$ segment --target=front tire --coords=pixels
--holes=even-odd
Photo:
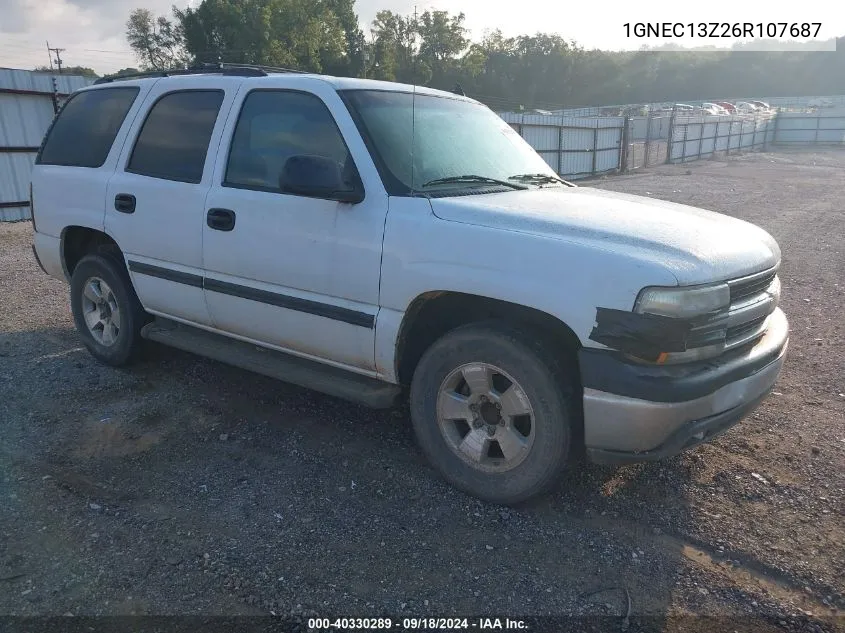
[[[71,306],[75,324],[85,345],[93,356],[104,363],[113,366],[123,366],[132,361],[141,344],[140,330],[145,322],[145,313],[132,286],[131,281],[123,265],[110,255],[102,254],[90,254],[82,258],[74,269],[71,277],[70,292]]]
[[[557,480],[569,453],[572,431],[571,381],[555,358],[547,352],[540,340],[506,324],[489,323],[464,326],[446,334],[429,348],[422,357],[413,376],[410,396],[412,421],[419,444],[436,469],[448,482],[471,495],[494,503],[515,504],[541,494]]]

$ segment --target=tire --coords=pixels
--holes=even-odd
[[[556,359],[546,351],[541,341],[503,322],[465,325],[444,335],[424,353],[414,373],[410,394],[411,417],[418,442],[431,463],[445,480],[465,492],[486,501],[508,505],[519,503],[543,493],[557,480],[567,460],[572,436],[572,383]],[[487,400],[479,405],[479,399],[487,386],[493,385]],[[465,402],[476,405],[465,424]],[[491,410],[489,402],[499,406]]]
[[[118,367],[128,364],[134,359],[141,345],[140,331],[147,318],[133,287],[122,261],[118,261],[117,256],[103,252],[84,256],[76,266],[71,276],[70,293],[71,307],[76,327],[80,334],[84,344],[94,357],[105,364]],[[95,303],[96,291],[89,290],[89,283],[99,289],[102,303],[109,307],[106,313]],[[99,323],[114,323],[117,328],[97,325],[91,329],[86,318],[93,320],[105,316]]]

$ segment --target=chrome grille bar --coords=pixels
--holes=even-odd
[[[727,282],[730,290],[731,302],[728,318],[725,346],[727,350],[752,342],[762,336],[767,327],[769,315],[777,308],[777,297],[768,291],[777,276],[777,267],[765,271]]]

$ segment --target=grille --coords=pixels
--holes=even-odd
[[[729,282],[731,303],[735,304],[764,291],[771,283],[778,272],[774,269],[760,274],[737,280],[734,282]]]
[[[740,338],[750,333],[764,324],[768,316],[763,316],[738,326],[732,327],[727,329],[726,336],[727,340],[730,341]]]
[[[777,268],[773,269],[728,282],[730,290],[731,306],[729,310],[725,344],[727,350],[755,341],[765,333],[768,316],[777,308],[777,303],[766,290],[776,278]]]

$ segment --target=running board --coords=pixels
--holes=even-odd
[[[401,392],[398,386],[317,362],[287,354],[165,319],[157,318],[153,322],[143,327],[141,333],[143,338],[232,365],[290,383],[376,408],[389,408],[395,405]]]

